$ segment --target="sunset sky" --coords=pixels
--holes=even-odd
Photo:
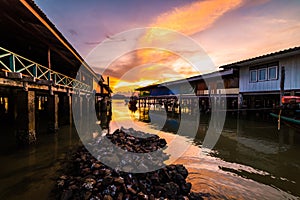
[[[104,77],[110,76],[113,92],[129,92],[137,87],[191,76],[216,70],[222,65],[237,61],[293,47],[300,46],[300,0],[294,0],[285,1],[279,0],[211,0],[196,1],[190,0],[154,0],[148,1],[142,0],[112,1],[90,0],[36,0],[36,3],[63,34],[74,47],[96,72],[102,73]],[[156,27],[160,29],[152,29],[148,27]]]

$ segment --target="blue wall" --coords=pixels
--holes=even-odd
[[[250,77],[249,66],[240,67],[240,76],[239,83],[240,91],[241,93],[248,92],[259,92],[278,91],[280,90],[280,86],[281,68],[283,65],[285,68],[285,90],[300,90],[300,55],[297,55],[289,57],[271,61],[269,62],[274,62],[279,61],[278,78],[277,80],[259,81],[253,83],[249,81]]]

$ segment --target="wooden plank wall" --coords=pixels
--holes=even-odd
[[[240,90],[241,93],[248,92],[258,92],[279,91],[280,89],[280,85],[281,67],[284,66],[286,71],[285,74],[285,90],[299,90],[300,88],[300,55],[296,55],[290,57],[284,58],[277,60],[273,60],[275,61],[279,61],[278,75],[278,79],[276,80],[260,81],[252,83],[250,82],[249,77],[250,79],[249,70],[249,66],[241,67],[240,68],[240,78],[239,82]]]

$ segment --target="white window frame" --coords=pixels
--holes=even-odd
[[[267,68],[260,68],[259,70],[258,68],[257,79],[259,81],[264,81],[268,80],[268,72]],[[265,79],[259,79],[260,75],[260,71],[264,71],[263,70],[265,71]]]
[[[268,67],[268,80],[277,80],[278,78],[278,66],[272,66]],[[270,69],[273,69],[271,68],[275,68],[275,72],[276,72],[275,78],[270,78]]]
[[[258,78],[258,73],[256,69],[254,70],[250,70],[250,73],[249,78],[251,83],[257,82]],[[256,72],[256,75],[255,80],[252,80],[251,77],[252,72]]]

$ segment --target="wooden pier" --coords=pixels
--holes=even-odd
[[[88,117],[91,109],[97,109],[98,115],[101,112],[105,114],[111,112],[109,82],[106,83],[101,75],[94,72],[79,54],[57,29],[52,23],[33,1],[29,0],[0,1],[0,39],[0,119],[1,127],[10,126],[14,126],[14,133],[3,133],[6,134],[15,134],[16,140],[18,144],[31,144],[36,142],[39,134],[43,132],[56,132],[61,125],[73,123],[72,105],[79,109],[75,110],[78,120]]]

